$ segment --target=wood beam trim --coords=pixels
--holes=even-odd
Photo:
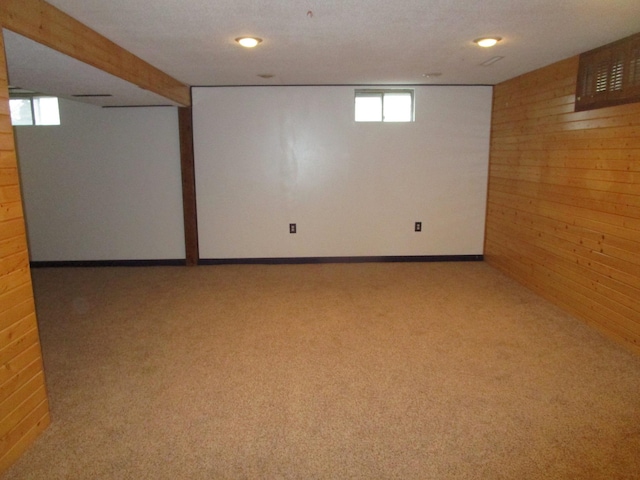
[[[183,107],[178,109],[179,129],[182,181],[183,207],[185,239],[186,265],[191,266],[198,265],[199,257],[198,234],[196,201],[193,134],[192,111],[192,107]]]
[[[0,0],[0,21],[3,27],[47,46],[67,55],[171,100],[183,106],[190,106],[190,94],[189,87],[161,71],[65,13],[42,0]]]

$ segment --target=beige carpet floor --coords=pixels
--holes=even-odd
[[[468,263],[426,263],[120,268],[36,269],[33,273],[53,422],[49,429],[1,479],[640,479],[640,359],[481,262]]]

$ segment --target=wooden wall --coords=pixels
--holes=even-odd
[[[7,469],[49,424],[49,412],[32,288],[14,141],[9,111],[6,63],[2,36],[0,32],[0,473]]]
[[[488,262],[568,311],[640,353],[640,103],[573,113],[578,62],[577,56],[497,85],[494,92],[485,257]]]

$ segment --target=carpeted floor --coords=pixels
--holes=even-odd
[[[640,479],[640,359],[481,262],[468,263],[403,263],[314,265],[51,269],[33,270],[33,275],[52,413],[52,426],[1,479],[577,479]]]

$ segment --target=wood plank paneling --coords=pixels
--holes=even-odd
[[[49,424],[49,413],[32,289],[27,246],[12,127],[8,113],[8,90],[6,76],[6,64],[2,36],[0,31],[0,102],[3,106],[0,112],[0,180],[0,473],[7,469]]]
[[[577,56],[497,85],[494,90],[494,96],[485,246],[486,261],[640,354],[640,104],[630,104],[574,113],[574,96],[578,64]]]
[[[50,422],[48,401],[44,400],[27,415],[23,419],[16,427],[0,439],[0,451],[7,449],[7,453],[0,459],[0,472],[5,470],[21,456],[24,451],[28,448],[47,427]]]
[[[8,386],[12,384],[14,378],[22,375],[23,370],[26,370],[29,365],[35,361],[41,364],[40,346],[39,343],[35,343],[9,361],[1,365],[0,366],[0,397],[5,397],[10,395],[11,391]]]

